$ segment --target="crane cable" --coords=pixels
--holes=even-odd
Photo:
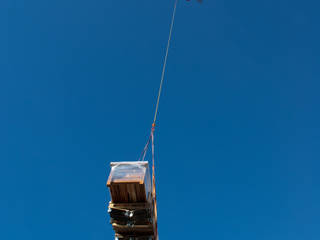
[[[167,61],[168,55],[171,39],[174,23],[175,19],[176,9],[178,1],[179,0],[175,0],[174,8],[172,16],[172,18],[171,22],[169,35],[167,44],[165,57],[164,60],[162,72],[161,77],[160,85],[157,98],[157,102],[156,104],[154,118],[153,122],[153,126],[155,126],[156,121],[158,112],[159,103],[162,90],[162,87],[164,79],[165,72]]]
[[[178,0],[175,0],[174,6],[171,23],[170,26],[170,30],[167,44],[166,49],[163,65],[161,76],[161,79],[159,88],[157,98],[154,115],[151,131],[151,133],[145,146],[143,149],[139,158],[138,161],[144,161],[146,154],[147,151],[149,147],[150,141],[151,143],[153,133],[155,129],[158,112],[159,104],[162,91],[162,87],[163,85],[168,56],[170,45],[173,29],[174,24],[175,20],[176,11]],[[153,164],[154,166],[154,162],[153,160]]]

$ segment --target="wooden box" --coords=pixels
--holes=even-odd
[[[110,191],[111,197],[113,203],[136,203],[151,202],[151,181],[149,169],[148,162],[111,162],[111,171],[108,180],[107,185]]]

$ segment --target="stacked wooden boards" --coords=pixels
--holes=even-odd
[[[111,171],[108,180],[107,185],[110,191],[111,197],[111,201],[109,204],[108,213],[109,211],[112,226],[115,232],[115,239],[127,240],[151,240],[155,239],[154,234],[155,224],[153,211],[154,211],[151,193],[151,182],[148,162],[111,162]]]

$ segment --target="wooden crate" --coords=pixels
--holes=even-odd
[[[110,164],[111,166],[111,171],[108,180],[107,185],[110,191],[111,197],[113,203],[142,203],[146,202],[150,199],[151,189],[151,182],[149,169],[148,162],[114,162]]]

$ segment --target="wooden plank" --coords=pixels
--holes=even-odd
[[[118,203],[110,202],[109,205],[110,208],[116,208],[132,210],[137,209],[144,209],[151,208],[151,204],[144,202],[140,203],[136,202],[138,203]]]
[[[152,224],[144,225],[135,225],[131,226],[116,224],[118,223],[113,223],[112,226],[114,230],[116,233],[125,234],[148,234],[153,235],[154,233],[153,229],[153,225]]]
[[[116,233],[115,236],[120,240],[153,240],[154,238],[154,236],[152,235],[142,235],[138,236],[134,235],[124,235]]]
[[[144,184],[144,180],[140,177],[137,177],[129,179],[112,179],[112,177],[110,176],[107,182],[107,185],[108,187],[113,184],[129,183]]]
[[[143,184],[133,183],[135,184],[129,183],[124,183],[118,184],[112,183],[109,187],[112,200],[115,203],[129,203],[142,202],[146,202],[147,200],[145,185]]]
[[[113,224],[114,223],[116,223],[120,225],[125,225],[129,224],[136,225],[145,225],[150,224],[150,219],[143,219],[145,218],[138,219],[140,218],[130,221],[128,221],[128,219],[123,217],[121,218],[111,218],[110,222]]]
[[[135,186],[135,184],[128,184],[129,192],[129,196],[131,196],[132,202],[137,202],[138,198]]]

